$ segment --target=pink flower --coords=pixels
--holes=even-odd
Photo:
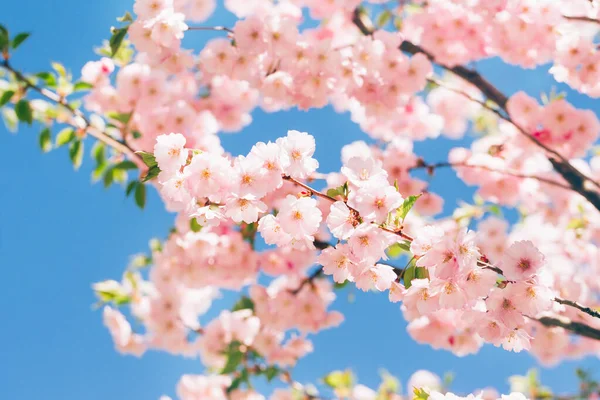
[[[331,205],[329,214],[326,221],[328,227],[333,235],[340,240],[344,240],[351,236],[355,229],[355,226],[358,222],[355,216],[343,201],[336,201]]]
[[[403,301],[405,306],[410,309],[415,307],[418,311],[419,315],[426,315],[439,309],[439,298],[430,288],[430,283],[428,279],[412,279],[410,288],[407,289]]]
[[[500,263],[500,266],[503,271],[504,276],[508,279],[518,281],[527,279],[533,276],[542,266],[544,264],[545,258],[533,244],[531,241],[519,241],[512,244],[505,252]]]
[[[264,239],[265,243],[270,244],[274,244],[278,246],[284,246],[290,243],[292,239],[291,235],[283,230],[278,220],[272,215],[268,214],[260,219],[258,223],[258,231]]]
[[[362,260],[369,260],[376,261],[385,256],[385,250],[388,246],[390,244],[385,236],[383,231],[372,224],[360,224],[348,240],[348,244],[350,245],[352,252],[356,257]]]
[[[343,283],[347,279],[349,274],[348,267],[352,262],[352,255],[349,246],[346,244],[339,244],[333,248],[331,247],[324,249],[318,257],[318,261],[323,267],[324,274],[333,275],[334,282]]]
[[[259,54],[265,51],[267,47],[267,42],[265,36],[265,26],[263,21],[256,16],[251,16],[245,19],[237,21],[233,29],[236,46],[241,52],[249,54]]]
[[[356,287],[364,291],[372,289],[373,287],[380,291],[388,290],[397,277],[392,267],[387,265],[377,264],[371,267],[358,276],[355,276]]]
[[[360,213],[362,218],[366,221],[374,221],[380,223],[386,222],[389,213],[402,205],[404,199],[393,186],[385,185],[387,186],[372,186],[359,189],[355,196],[351,196],[351,203]]]
[[[299,238],[312,237],[318,229],[322,218],[322,214],[318,207],[316,199],[305,197],[297,198],[293,195],[289,195],[282,201],[277,218],[280,223],[283,230],[295,238]]]
[[[191,192],[195,197],[200,198],[207,197],[214,201],[219,201],[222,196],[226,193],[231,185],[232,176],[234,176],[234,172],[229,161],[225,157],[204,152],[193,157],[190,164],[186,168],[189,172],[189,180],[186,182]]]
[[[510,351],[519,352],[523,350],[529,350],[531,347],[531,341],[532,337],[523,329],[514,329],[510,331],[502,343],[502,347],[506,350]]]
[[[184,37],[184,33],[189,27],[184,23],[185,18],[184,14],[174,12],[173,9],[165,9],[154,18],[148,21],[144,26],[146,28],[151,30],[151,39],[157,44],[166,48],[174,50],[179,49],[180,41]]]
[[[302,179],[306,178],[312,174],[318,168],[319,164],[317,160],[312,157],[315,150],[315,142],[314,137],[305,132],[290,130],[285,138],[279,138],[276,142],[280,147],[282,152],[281,159],[284,173],[292,177]]]
[[[186,141],[185,137],[181,134],[177,133],[172,133],[158,136],[154,148],[154,155],[159,166],[162,171],[175,172],[186,163],[188,156],[188,151],[184,148]]]
[[[156,16],[163,11],[171,7],[172,7],[172,0],[136,0],[133,9],[139,18],[143,20],[150,19]]]
[[[341,171],[351,183],[357,186],[357,187],[382,185],[387,184],[387,172],[381,168],[381,163],[370,157],[367,158],[353,157],[342,167]]]
[[[244,222],[249,224],[257,221],[259,214],[267,212],[267,206],[262,202],[250,195],[239,197],[235,195],[229,198],[226,204],[226,208],[225,215],[231,218],[234,222],[239,223]]]

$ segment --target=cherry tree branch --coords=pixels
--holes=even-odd
[[[498,110],[495,113],[516,126],[519,131],[544,150],[551,154],[548,158],[557,172],[569,183],[573,190],[579,193],[600,211],[600,193],[588,188],[590,184],[600,188],[600,184],[591,179],[570,164],[568,160],[559,153],[545,145],[538,140],[521,127],[516,124],[508,117]],[[425,49],[408,41],[403,41],[400,46],[400,50],[412,54],[422,53],[432,62],[462,78],[476,87],[484,94],[486,98],[494,102],[506,113],[507,96],[500,91],[475,70],[462,66],[455,66],[451,67],[435,60],[435,57]],[[359,7],[354,10],[352,21],[363,35],[372,35],[375,29],[373,24],[369,17]]]
[[[585,16],[563,16],[563,18],[564,18],[571,21],[580,22],[587,22],[591,23],[600,24],[600,20],[593,18]]]
[[[527,317],[532,320],[536,321],[546,327],[560,327],[579,335],[585,337],[597,340],[600,340],[600,330],[592,327],[586,324],[570,320],[566,318],[544,317],[537,318]]]
[[[560,304],[567,305],[567,306],[575,308],[582,312],[583,312],[591,316],[596,318],[600,318],[600,312],[597,311],[589,307],[584,306],[576,302],[560,298],[556,298],[553,300]]]
[[[131,147],[124,143],[115,139],[108,134],[92,126],[91,122],[85,114],[80,110],[75,108],[68,103],[65,98],[45,88],[39,86],[35,84],[12,66],[6,58],[0,65],[1,67],[12,73],[15,78],[26,86],[26,88],[31,89],[37,92],[46,99],[64,108],[74,117],[81,119],[84,123],[83,130],[87,132],[93,137],[111,147],[117,151],[127,155],[135,162],[141,170],[145,169],[145,165],[140,158]]]
[[[187,30],[194,31],[224,31],[233,34],[233,30],[229,28],[222,26],[193,26],[188,26]]]
[[[454,168],[466,168],[479,169],[511,176],[524,179],[533,179],[549,185],[555,186],[567,190],[573,190],[571,187],[560,182],[548,178],[532,175],[525,174],[508,170],[497,169],[483,165],[479,165],[469,164],[465,162],[456,163],[446,162],[441,162],[433,164],[422,163],[408,169],[410,170],[423,169],[431,170],[432,171],[437,168],[443,168],[447,167]]]

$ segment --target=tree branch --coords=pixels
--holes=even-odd
[[[527,317],[533,320],[538,322],[547,327],[560,327],[577,334],[581,336],[597,340],[600,340],[600,330],[592,327],[583,323],[572,321],[566,318],[562,318],[546,317],[537,318]]]
[[[80,118],[85,124],[83,130],[87,132],[93,137],[120,152],[129,156],[137,164],[141,171],[145,170],[145,165],[135,151],[126,144],[115,139],[106,133],[92,126],[91,122],[84,113],[68,104],[66,99],[51,91],[35,84],[20,72],[12,67],[8,60],[3,60],[0,66],[13,74],[17,80],[24,84],[28,88],[32,89],[48,100],[66,109],[73,117]]]
[[[556,298],[553,300],[560,304],[566,305],[577,309],[591,316],[596,318],[600,318],[600,312],[597,311],[589,307],[584,306],[576,302],[560,298]]]
[[[587,182],[595,186],[600,189],[600,184],[591,179],[572,166],[567,159],[557,152],[542,143],[522,128],[516,124],[508,117],[496,109],[495,113],[515,126],[523,134],[536,144],[554,156],[548,158],[556,170],[570,185],[573,189],[589,201],[596,209],[600,211],[600,194],[588,188]],[[400,50],[412,54],[422,53],[432,62],[462,78],[476,87],[484,94],[486,98],[494,102],[506,113],[507,97],[475,70],[461,66],[456,66],[452,67],[436,61],[434,56],[423,48],[408,41],[403,41],[400,46]],[[372,35],[375,29],[368,15],[359,8],[354,9],[352,21],[360,31],[365,35]]]

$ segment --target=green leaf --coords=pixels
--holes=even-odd
[[[13,38],[12,43],[11,45],[13,49],[17,49],[30,35],[30,33],[21,33],[19,34],[18,34]]]
[[[191,219],[190,220],[190,229],[194,232],[201,232],[199,231],[203,228],[202,227],[197,221],[195,217]]]
[[[502,217],[502,213],[501,209],[498,205],[494,204],[487,206],[488,213],[489,212],[497,216]]]
[[[264,372],[264,373],[268,382],[270,382],[280,373],[280,369],[278,367],[274,366],[268,366]]]
[[[117,20],[119,22],[133,22],[133,19],[129,11],[127,11],[122,17],[118,17]]]
[[[55,142],[56,147],[59,147],[64,145],[70,142],[74,139],[75,139],[75,133],[74,129],[73,129],[69,127],[63,129],[58,133],[56,137]]]
[[[51,150],[52,149],[51,136],[51,132],[49,128],[44,128],[46,129],[43,129],[39,137],[39,143],[40,147],[43,152],[47,152]]]
[[[118,121],[126,125],[128,124],[131,118],[133,113],[132,112],[128,113],[121,113],[111,112],[106,115],[110,118]]]
[[[243,369],[239,375],[232,381],[231,385],[227,388],[226,392],[229,393],[235,390],[236,389],[244,382],[249,385],[249,377],[247,369]]]
[[[353,386],[353,377],[351,371],[348,370],[344,371],[334,371],[329,374],[325,376],[323,380],[325,384],[334,389],[346,388],[348,389]]]
[[[341,283],[334,283],[334,289],[341,289],[348,285],[349,281],[347,280]]]
[[[67,72],[65,67],[60,63],[56,62],[52,62],[51,64],[53,69],[57,72],[60,77],[66,78],[67,76]]]
[[[15,92],[11,90],[6,90],[0,97],[0,107],[1,107],[7,104],[11,99]]]
[[[25,122],[30,125],[32,124],[33,120],[33,112],[29,102],[24,99],[20,99],[15,106],[15,111],[17,116],[20,121]]]
[[[248,297],[246,296],[242,296],[234,305],[232,309],[232,311],[236,311],[244,309],[247,309],[254,310],[254,304],[252,300]]]
[[[390,258],[396,258],[403,254],[404,253],[410,253],[410,243],[407,241],[402,241],[404,242],[399,242],[395,243],[387,249],[387,253]]]
[[[113,168],[123,170],[127,170],[136,169],[138,168],[136,164],[133,162],[129,160],[124,160],[115,165]]]
[[[113,33],[110,39],[109,38],[109,43],[111,51],[111,57],[114,57],[120,48],[129,28],[129,26],[126,27],[117,29],[113,29]]]
[[[139,208],[142,209],[145,207],[146,201],[146,186],[143,184],[138,184],[135,189],[135,201]]]
[[[141,133],[137,130],[132,132],[132,136],[134,139],[138,139],[142,137]]]
[[[75,170],[79,169],[82,163],[84,150],[84,145],[82,141],[78,140],[71,143],[69,149],[69,155]]]
[[[41,79],[45,82],[47,86],[52,87],[56,87],[57,83],[56,78],[53,73],[47,72],[41,72],[34,75],[37,77]]]
[[[142,182],[146,182],[156,177],[160,174],[161,171],[159,167],[157,166],[153,166],[155,167],[151,167],[146,175],[142,180]]]
[[[428,393],[423,389],[414,388],[414,392],[413,390],[414,395],[413,400],[428,400],[429,398],[429,393]]]
[[[140,156],[145,164],[147,166],[150,168],[154,167],[158,165],[154,155],[151,153],[146,152],[142,151],[137,151],[136,154]]]
[[[234,372],[243,360],[243,353],[239,350],[229,351],[227,361],[223,368],[220,372],[220,374],[228,374]]]
[[[416,268],[413,262],[411,262],[409,266],[404,270],[403,277],[404,285],[406,289],[410,288],[412,280],[415,278],[415,268]]]
[[[347,182],[342,185],[338,187],[330,189],[327,190],[327,195],[331,197],[336,198],[337,196],[341,196],[345,199],[347,198],[348,194],[348,184]]]
[[[0,52],[4,52],[8,50],[10,39],[8,30],[2,25],[0,25]]]
[[[79,81],[74,84],[73,89],[74,92],[88,90],[92,89],[95,86],[87,82]]]
[[[10,132],[14,133],[17,131],[18,123],[18,119],[14,109],[12,108],[3,108],[2,111],[2,116],[6,127]]]
[[[380,28],[384,27],[390,20],[392,18],[392,14],[390,10],[385,10],[379,14],[376,19],[376,26]]]
[[[105,144],[99,141],[97,141],[93,146],[91,154],[94,159],[98,165],[103,165],[105,162],[105,153],[106,149]]]
[[[401,205],[397,211],[396,216],[402,220],[403,222],[406,217],[418,199],[418,198],[422,196],[422,194],[418,194],[420,195],[416,195],[410,196],[404,200],[403,204]]]
[[[126,197],[128,197],[136,187],[139,184],[141,184],[137,181],[134,180],[128,183],[126,190]]]

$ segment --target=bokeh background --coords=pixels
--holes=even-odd
[[[183,373],[203,373],[199,360],[174,357],[164,353],[150,352],[140,358],[120,356],[114,349],[109,334],[102,324],[101,312],[92,308],[95,300],[90,284],[105,279],[119,279],[132,254],[147,250],[148,239],[165,237],[172,225],[174,216],[166,212],[157,194],[151,189],[146,210],[139,210],[116,185],[106,191],[101,184],[92,185],[90,178],[92,164],[87,153],[81,171],[74,173],[65,148],[42,155],[38,146],[39,127],[23,127],[15,136],[0,125],[0,274],[0,398],[16,400],[57,400],[156,399],[163,394],[174,395],[176,382]],[[407,335],[399,307],[388,302],[387,296],[344,289],[333,306],[347,316],[340,328],[325,331],[313,337],[315,352],[300,361],[294,372],[295,379],[312,383],[333,369],[352,368],[361,383],[376,387],[379,383],[379,371],[384,368],[404,382],[416,369],[427,369],[441,375],[450,370],[456,375],[452,387],[455,392],[469,392],[476,388],[493,386],[504,392],[508,391],[508,376],[522,374],[535,365],[535,361],[528,353],[514,354],[487,345],[477,355],[461,358],[417,344]],[[77,76],[86,61],[99,58],[92,50],[109,36],[109,28],[124,11],[132,9],[133,0],[21,0],[3,2],[0,21],[13,32],[29,31],[33,34],[12,59],[13,65],[27,72],[47,71],[51,61],[60,61]],[[308,112],[292,111],[273,114],[255,111],[253,124],[240,133],[221,136],[224,147],[234,154],[246,153],[256,141],[272,140],[292,129],[309,132],[316,137],[320,172],[334,171],[340,168],[339,149],[348,142],[369,139],[348,117],[327,108]],[[599,109],[597,103],[555,82],[547,72],[547,67],[526,71],[490,59],[475,66],[507,94],[521,89],[536,97],[554,87],[568,93],[568,99],[577,107]],[[598,359],[566,362],[557,367],[540,369],[542,380],[558,392],[572,391],[576,388],[575,368],[581,366],[600,373]],[[474,189],[463,186],[450,170],[437,172],[430,188],[445,198],[445,213],[451,212],[459,199],[471,200]],[[470,142],[469,136],[459,142],[442,139],[416,144],[417,152],[430,161],[445,161],[449,147]],[[185,46],[199,49],[215,32],[195,32],[186,34]],[[220,5],[217,13],[205,25],[233,26],[235,18]],[[215,315],[220,305],[230,305],[235,295],[225,293],[223,298],[203,320]]]

